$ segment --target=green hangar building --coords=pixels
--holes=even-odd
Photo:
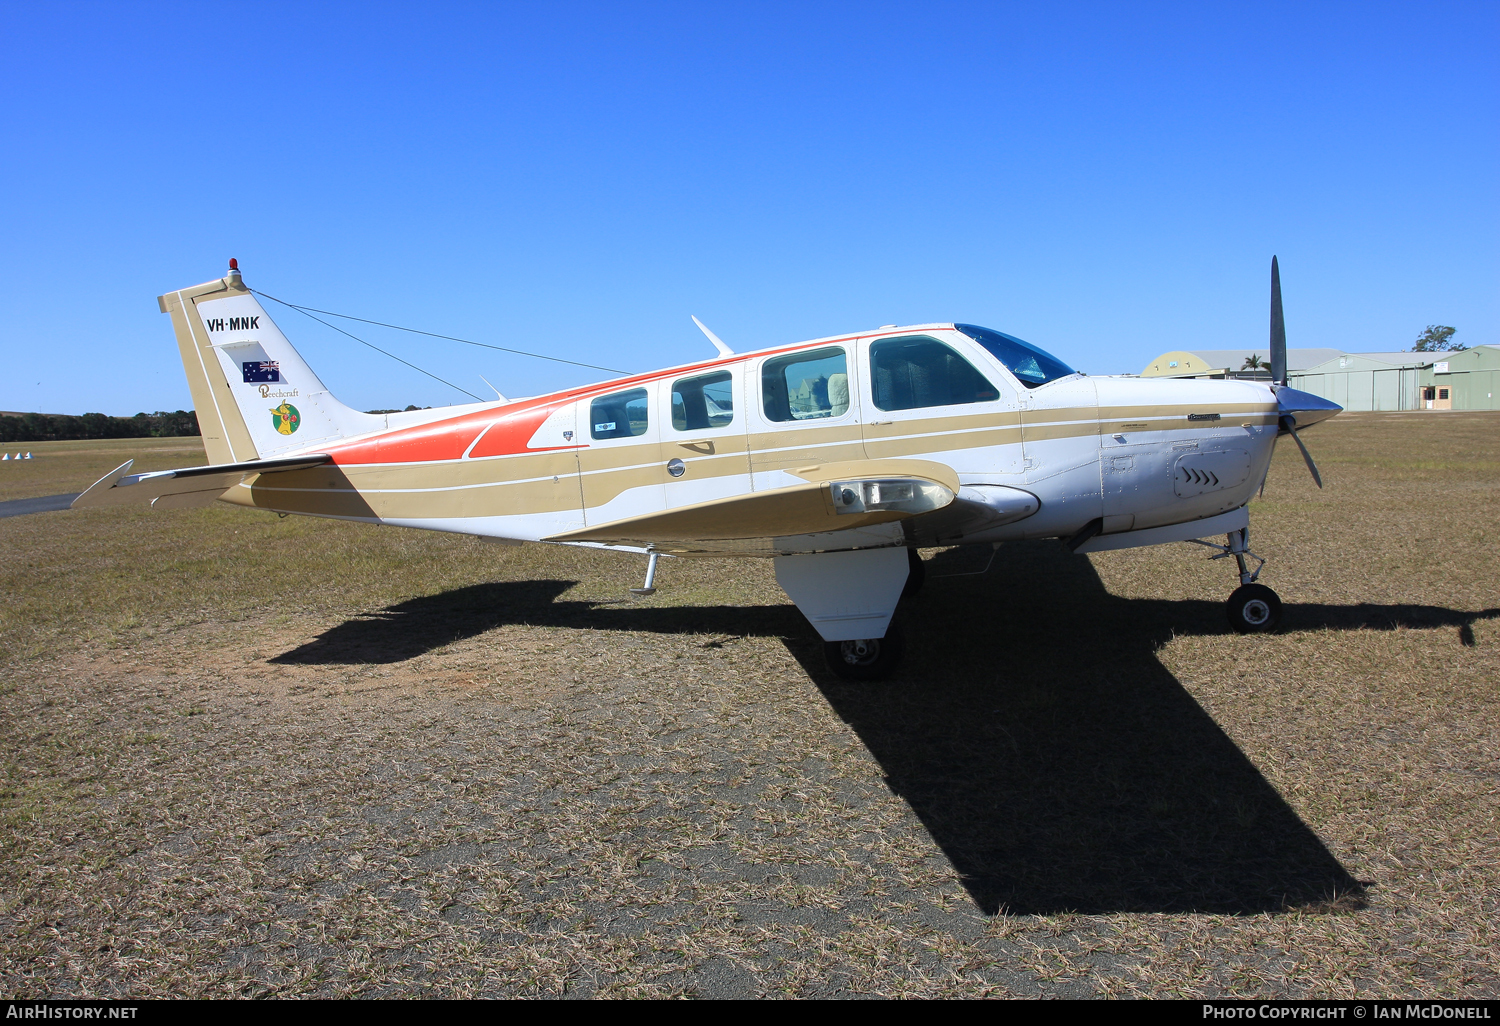
[[[1484,345],[1457,352],[1346,353],[1336,349],[1288,349],[1288,385],[1333,401],[1350,411],[1452,410],[1500,410],[1500,346]],[[1170,351],[1155,359],[1142,373],[1142,377],[1223,378],[1269,380],[1269,368],[1244,368],[1247,357],[1263,357],[1259,351],[1245,350]]]
[[[1428,354],[1435,360],[1424,375],[1422,400],[1425,408],[1465,410],[1500,410],[1500,345],[1481,345],[1461,352]],[[1446,391],[1448,406],[1443,406]]]

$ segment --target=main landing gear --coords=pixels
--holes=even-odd
[[[904,640],[898,626],[890,624],[883,638],[824,642],[824,657],[831,672],[844,679],[855,681],[871,681],[883,679],[892,673],[904,653]]]
[[[832,673],[846,680],[862,682],[880,680],[890,676],[904,656],[905,644],[899,626],[891,621],[883,637],[863,639],[824,642],[825,662]],[[909,547],[906,551],[907,573],[900,595],[900,602],[904,603],[913,599],[921,589],[926,577],[925,565],[916,549]]]
[[[915,553],[903,547],[894,546],[854,550],[774,556],[776,580],[821,637],[827,664],[832,673],[847,680],[864,682],[886,678],[895,669],[905,651],[902,639],[892,620],[903,597],[910,597],[921,584],[923,567]]]
[[[1210,558],[1217,559],[1233,556],[1237,562],[1241,586],[1232,593],[1226,605],[1227,617],[1231,627],[1238,633],[1266,633],[1272,631],[1279,625],[1282,614],[1282,603],[1274,590],[1255,582],[1266,561],[1248,549],[1248,528],[1230,532],[1227,536],[1227,544],[1222,546],[1200,540],[1198,543],[1219,550],[1219,554]],[[1253,572],[1247,567],[1246,556],[1258,562]]]
[[[904,639],[896,623],[891,621],[883,637],[863,639],[824,642],[825,661],[831,672],[844,679],[854,681],[874,681],[889,677],[904,656]],[[921,589],[926,577],[925,565],[915,548],[907,548],[905,557],[907,565],[906,578],[900,594],[900,603],[912,600]]]

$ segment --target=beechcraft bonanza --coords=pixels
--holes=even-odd
[[[272,511],[459,533],[501,540],[606,547],[651,555],[644,592],[650,592],[658,557],[770,557],[780,585],[822,638],[830,670],[848,679],[876,679],[891,673],[902,651],[892,618],[902,594],[921,582],[916,548],[1056,538],[1078,553],[1198,540],[1237,562],[1240,585],[1227,601],[1230,624],[1239,632],[1271,631],[1280,618],[1280,600],[1256,580],[1264,563],[1249,550],[1247,504],[1266,477],[1277,437],[1291,435],[1321,488],[1316,468],[1297,431],[1340,413],[1342,407],[1288,387],[1278,267],[1272,258],[1271,381],[1085,377],[1038,347],[1001,332],[955,322],[885,328],[737,354],[704,327],[719,354],[714,359],[531,398],[380,415],[361,413],[338,402],[272,321],[232,260],[228,276],[158,298],[174,327],[211,466],[131,475],[125,463],[77,497],[74,508],[140,503],[173,510],[222,502]]]

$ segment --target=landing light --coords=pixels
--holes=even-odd
[[[830,497],[836,513],[841,515],[885,511],[890,511],[917,514],[944,507],[953,499],[952,493],[942,485],[918,479],[883,479],[873,480],[837,482],[830,484]]]

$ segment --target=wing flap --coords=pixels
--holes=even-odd
[[[311,454],[304,456],[187,468],[129,475],[134,460],[129,461],[107,474],[73,501],[71,508],[86,508],[150,503],[155,508],[183,508],[211,504],[213,499],[249,476],[305,469],[330,463],[332,458],[329,454]],[[189,494],[194,497],[157,503],[160,498]]]

